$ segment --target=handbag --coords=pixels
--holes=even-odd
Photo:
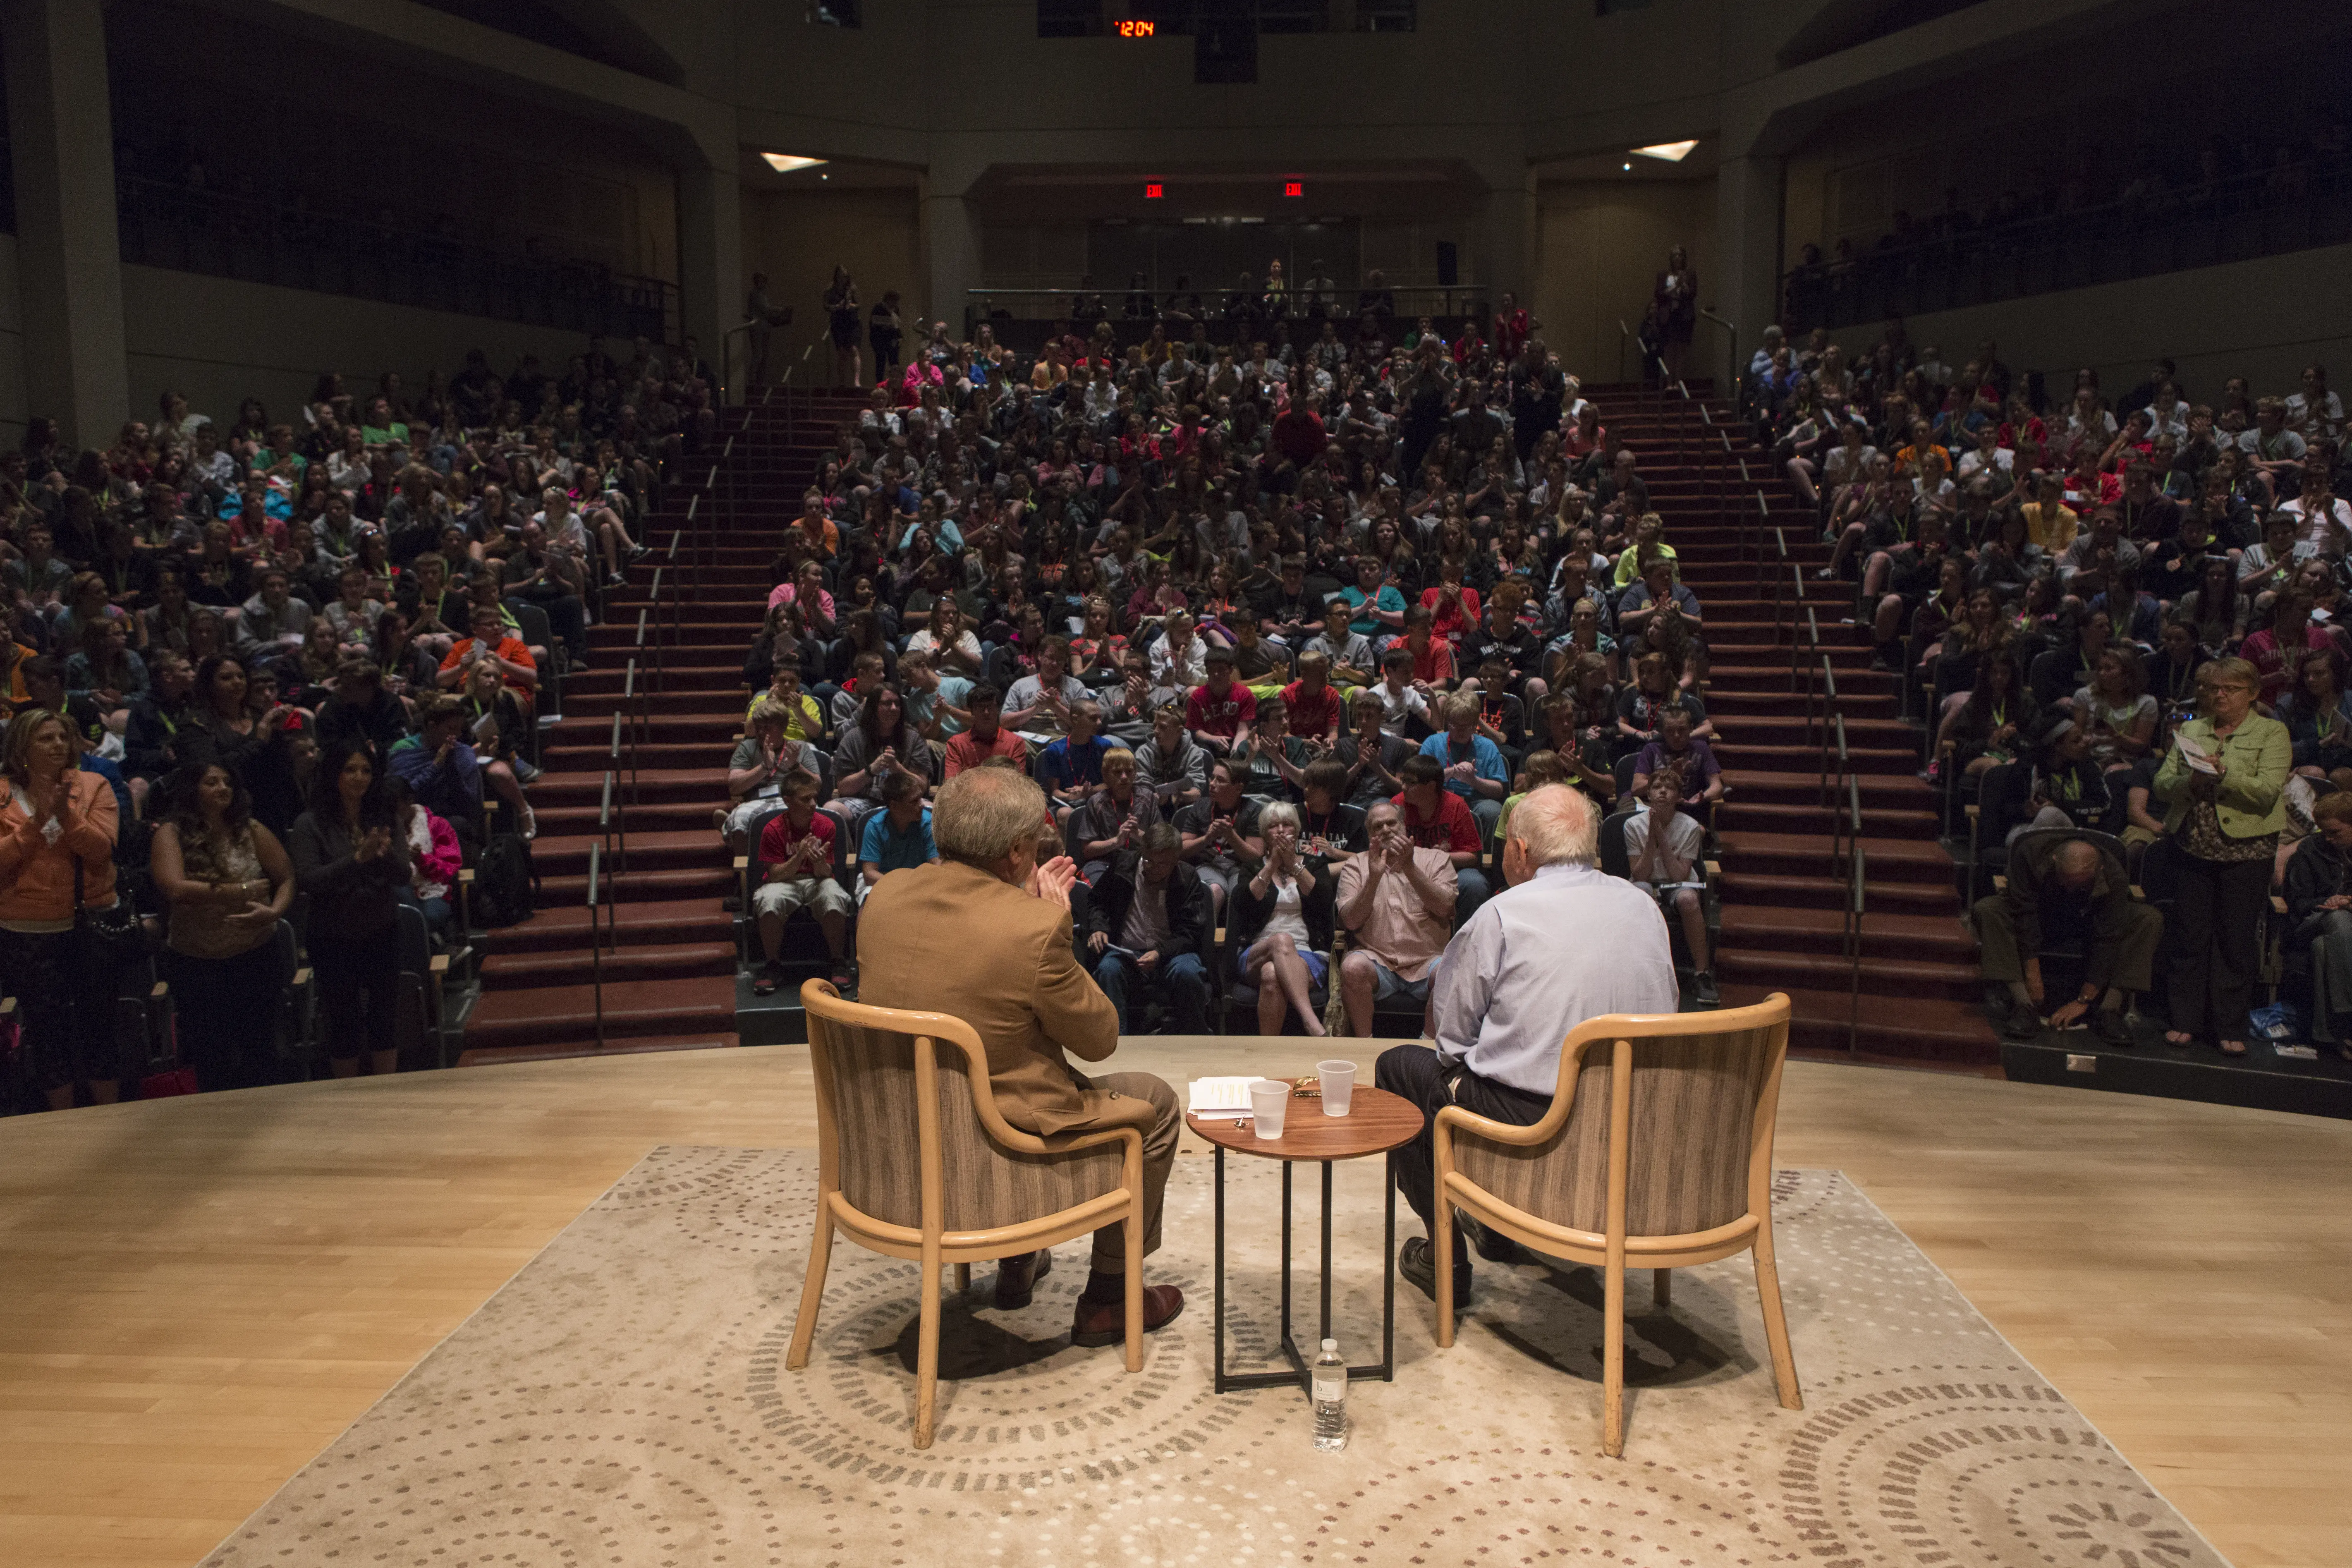
[[[147,941],[128,893],[119,893],[114,905],[101,909],[88,908],[83,901],[84,882],[82,866],[77,856],[74,866],[75,926],[77,933],[100,954],[119,963],[132,962],[148,956]]]

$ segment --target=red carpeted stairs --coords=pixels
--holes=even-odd
[[[1975,1003],[1980,990],[1973,945],[1960,929],[1952,861],[1937,840],[1935,802],[1921,778],[1921,731],[1900,718],[1897,678],[1871,670],[1872,649],[1852,626],[1852,584],[1811,580],[1830,554],[1817,527],[1723,403],[1696,382],[1690,390],[1716,423],[1708,425],[1674,392],[1631,386],[1587,386],[1610,426],[1624,430],[1701,608],[1712,658],[1707,710],[1724,735],[1716,746],[1731,794],[1720,813],[1722,928],[1717,970],[1726,1005],[1750,1003],[1776,989],[1790,994],[1795,1009],[1793,1047],[1845,1053],[1855,1008],[1841,938],[1847,879],[1832,858],[1833,819],[1821,792],[1822,732],[1791,679],[1793,588],[1783,581],[1779,626],[1764,559],[1779,567],[1771,531],[1748,527],[1762,492],[1799,570],[1838,685],[1852,764],[1860,781],[1865,891],[1857,1027],[1850,1033],[1857,1054],[1979,1067],[1999,1061],[1998,1045]],[[1729,431],[1736,456],[1726,468],[1718,430]],[[1699,462],[1700,441],[1716,442],[1715,462]],[[1737,482],[1744,457],[1749,482]]]
[[[687,530],[677,553],[687,581],[673,640],[665,636],[643,746],[633,745],[634,724],[625,723],[616,805],[629,797],[626,766],[633,754],[637,770],[635,803],[620,808],[626,833],[625,870],[606,869],[613,944],[601,954],[604,1054],[737,1044],[734,918],[721,904],[733,887],[728,856],[711,825],[711,808],[725,803],[725,764],[749,700],[740,676],[742,658],[763,616],[774,541],[799,509],[799,498],[838,423],[861,405],[851,395],[780,395],[749,411],[729,410],[721,427],[740,428],[732,459],[721,463],[717,497],[692,502],[713,459],[693,461],[641,540],[655,550],[607,599],[604,622],[591,631],[590,668],[567,679],[562,721],[542,731],[544,773],[529,792],[541,826],[533,855],[544,886],[534,920],[479,936],[481,994],[466,1022],[463,1066],[599,1054],[587,886],[613,729],[656,565],[665,566],[664,605],[677,573],[666,565],[672,531]],[[690,563],[701,544],[699,580]]]

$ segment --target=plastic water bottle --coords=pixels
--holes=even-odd
[[[1311,1391],[1315,1426],[1314,1444],[1318,1451],[1335,1452],[1345,1448],[1349,1437],[1346,1407],[1348,1372],[1335,1339],[1324,1339],[1311,1370]]]

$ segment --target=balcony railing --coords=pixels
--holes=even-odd
[[[1790,330],[1833,329],[2247,259],[2352,241],[2352,160],[2338,159],[2263,171],[2202,186],[1985,227],[1789,271],[1781,279],[1785,318]]]
[[[592,335],[677,341],[676,287],[661,280],[616,273],[593,263],[519,255],[454,238],[257,199],[134,177],[117,179],[121,258],[131,263],[523,323]]]

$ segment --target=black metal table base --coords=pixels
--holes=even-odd
[[[1213,1386],[1217,1393],[1292,1385],[1311,1398],[1310,1363],[1296,1342],[1292,1323],[1292,1161],[1282,1161],[1282,1223],[1279,1345],[1290,1369],[1258,1373],[1227,1373],[1225,1366],[1225,1148],[1215,1149],[1213,1273]],[[1384,1161],[1385,1219],[1382,1260],[1382,1357],[1378,1363],[1347,1368],[1350,1379],[1375,1377],[1393,1382],[1396,1189],[1392,1151]],[[1321,1179],[1319,1340],[1331,1337],[1333,1161],[1320,1161]]]

